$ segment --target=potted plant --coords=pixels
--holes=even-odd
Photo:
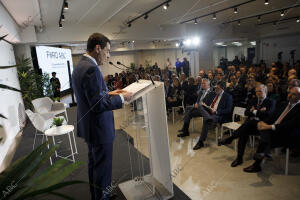
[[[64,117],[55,117],[53,118],[53,122],[51,126],[52,127],[56,127],[54,128],[58,129],[57,131],[59,132],[59,128],[60,130],[62,127],[60,126],[62,126],[64,121]]]

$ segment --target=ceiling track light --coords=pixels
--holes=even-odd
[[[261,22],[261,16],[257,16],[259,17],[257,18],[258,22]]]
[[[64,9],[67,10],[68,8],[68,2],[66,1],[64,1]]]
[[[216,13],[214,13],[212,19],[215,20],[216,18]]]
[[[65,21],[65,17],[63,13],[61,16],[61,21],[64,22]]]
[[[165,0],[165,1],[148,10],[134,18],[126,22],[127,26],[130,27],[131,27],[131,24],[140,18],[142,18],[147,19],[149,16],[149,14],[157,9],[162,7],[166,10],[169,6],[169,3],[173,0]]]
[[[194,24],[197,24],[198,23],[196,18],[194,21]]]
[[[238,26],[242,25],[241,24],[241,21],[239,19],[238,21]]]
[[[269,5],[269,1],[267,0],[265,0],[265,4],[264,2],[265,5]]]
[[[238,12],[238,10],[236,6],[234,9],[234,14],[237,14]]]
[[[59,22],[59,28],[62,28],[63,27],[61,22],[60,24]]]
[[[300,18],[297,18],[296,21],[298,24],[300,22]]]
[[[280,15],[282,18],[285,14],[283,9],[280,14]]]
[[[167,10],[169,6],[169,3],[168,2],[163,6],[164,10]]]

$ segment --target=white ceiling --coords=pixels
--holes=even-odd
[[[154,7],[165,0],[69,0],[69,8],[65,13],[66,20],[63,25],[65,30],[58,30],[58,23],[62,6],[63,0],[0,0],[19,25],[26,23],[32,23],[32,25],[39,26],[43,25],[46,31],[51,29],[51,34],[55,33],[56,27],[61,35],[69,33],[82,32],[95,31],[104,32],[110,35],[114,39],[119,41],[130,39],[137,37],[144,40],[155,39],[175,39],[179,37],[183,37],[189,32],[184,30],[186,26],[180,25],[180,22],[243,2],[248,0],[172,0],[167,11],[160,8],[149,14],[149,18],[145,20],[141,18],[134,22],[131,28],[127,27],[126,22]],[[263,0],[257,0],[253,2],[238,8],[238,14],[233,14],[233,10],[228,10],[217,14],[217,19],[213,20],[211,15],[198,20],[198,25],[191,24],[201,31],[205,27],[216,25],[223,29],[222,23],[232,20],[273,10],[293,5],[300,4],[300,0],[269,0],[270,4],[266,7]],[[274,32],[272,25],[256,26],[258,19],[248,19],[241,22],[241,26],[237,27],[237,22],[229,26],[236,31],[257,33],[261,29],[265,33]],[[262,22],[271,21],[280,19],[279,13],[275,13],[262,17]],[[287,14],[283,18],[300,15],[300,7],[289,10]],[[295,31],[295,27],[300,25],[292,22],[288,22],[283,26],[290,32]],[[74,38],[68,41],[80,41],[79,37]],[[44,38],[51,38],[50,33]],[[169,32],[179,30],[176,34]],[[221,37],[220,33],[215,36]],[[61,40],[67,40],[62,37]],[[167,32],[162,30],[170,30]],[[70,39],[73,36],[69,35]]]

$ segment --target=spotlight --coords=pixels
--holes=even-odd
[[[64,3],[64,9],[67,10],[68,8],[68,2],[66,0]]]
[[[63,27],[61,22],[60,24],[59,22],[59,28],[62,28]]]
[[[241,21],[239,19],[238,21],[238,25],[240,26],[241,25]]]
[[[261,16],[257,16],[259,17],[257,18],[258,22],[261,22]]]
[[[145,14],[144,17],[144,19],[147,19],[148,18],[148,14]]]
[[[298,17],[296,21],[298,24],[300,21],[300,19]]]
[[[212,19],[215,20],[216,18],[216,12],[215,14],[214,12],[213,17]]]
[[[200,41],[199,37],[194,37],[192,41],[193,45],[198,46],[200,42]]]
[[[135,43],[134,39],[132,42],[133,43]]]
[[[280,15],[282,18],[285,14],[283,9],[280,14]]]
[[[265,5],[269,5],[269,1],[267,0],[265,0],[265,4],[264,2]]]
[[[197,24],[197,19],[194,19],[194,24]]]
[[[238,10],[236,6],[234,9],[234,13],[237,14],[238,12]]]
[[[179,43],[178,42],[174,45],[177,47],[179,47]]]
[[[184,45],[189,46],[191,45],[192,41],[189,39],[185,40],[183,42]]]
[[[61,21],[65,22],[63,21],[65,21],[65,17],[63,13],[61,16]]]
[[[128,27],[131,27],[131,23],[130,24],[129,22]]]
[[[167,10],[169,6],[169,3],[167,3],[163,6],[164,10]]]

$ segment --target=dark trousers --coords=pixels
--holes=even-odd
[[[193,107],[187,107],[187,108],[184,118],[184,124],[183,129],[186,131],[188,131],[190,122],[191,119],[195,117],[200,117],[202,116],[200,111],[197,109]]]
[[[88,171],[89,177],[90,189],[92,200],[108,200],[109,198],[110,189],[112,172],[112,161],[113,143],[107,143],[109,144],[94,145],[88,144]]]
[[[242,124],[239,128],[239,129],[236,130],[234,134],[235,135],[239,137],[238,144],[238,158],[241,159],[242,159],[245,151],[246,145],[248,141],[249,136],[251,135],[255,135],[259,134],[259,133],[257,129],[257,125],[258,121],[254,119],[250,120],[248,120]]]
[[[176,68],[177,76],[180,77],[181,72],[181,68]]]
[[[189,77],[189,70],[187,69],[183,69],[183,71],[186,77]]]
[[[201,135],[199,139],[199,140],[204,141],[206,140],[208,133],[208,128],[211,122],[212,124],[212,122],[217,123],[219,121],[219,117],[217,115],[213,114],[212,114],[206,110],[203,106],[199,106],[198,108],[200,112],[203,117],[203,122]]]

